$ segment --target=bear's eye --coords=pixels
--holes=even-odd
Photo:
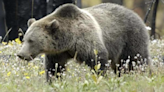
[[[28,41],[29,43],[33,43],[34,41],[30,39]]]

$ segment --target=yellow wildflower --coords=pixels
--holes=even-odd
[[[7,42],[2,42],[3,45],[7,45]]]
[[[29,73],[24,73],[25,76],[29,75],[27,74]]]
[[[21,44],[21,42],[19,38],[16,38],[15,41],[16,43]]]
[[[27,79],[30,79],[30,77],[28,76],[24,77]]]
[[[42,53],[41,58],[44,58],[45,56],[45,54],[43,54]]]
[[[11,72],[9,72],[8,71],[7,76],[10,76]]]
[[[42,71],[38,73],[41,75],[45,73],[45,72],[46,71]]]

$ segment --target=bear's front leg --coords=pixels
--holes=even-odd
[[[100,52],[96,55],[91,55],[89,59],[87,61],[86,59],[86,64],[92,68],[92,69],[96,71],[97,74],[100,74],[100,72],[103,76],[106,72],[107,67],[108,68],[107,64],[108,64],[107,60],[108,62],[108,53],[106,51],[102,52],[98,51]],[[101,64],[100,68],[97,70],[95,66],[99,65],[97,64]]]
[[[55,75],[57,77],[59,77],[55,74],[60,73],[62,73],[65,69],[65,65],[67,61],[70,57],[68,53],[67,52],[63,52],[65,53],[55,54],[56,55],[50,54],[46,55],[45,60],[45,64],[46,78],[47,82],[51,83],[52,82],[51,77]]]
[[[107,60],[108,62],[108,57],[107,53],[103,52],[101,54],[100,52],[97,56],[97,64],[95,62],[95,65],[97,65],[100,63],[101,65],[99,71],[97,73],[99,74],[100,72],[102,76],[103,74],[103,77],[106,73],[107,68],[110,68],[106,65],[108,64]],[[94,68],[95,70],[95,67]]]

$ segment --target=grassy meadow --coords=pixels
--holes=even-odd
[[[150,52],[153,64],[154,64],[153,68],[153,72],[152,75],[149,75],[149,67],[146,67],[145,72],[141,71],[142,66],[140,66],[136,67],[135,71],[128,72],[130,73],[128,74],[122,74],[121,78],[116,76],[110,68],[107,72],[107,76],[104,77],[95,75],[90,69],[89,67],[84,64],[78,65],[80,64],[75,63],[74,60],[70,60],[67,65],[67,71],[62,74],[62,80],[61,78],[55,79],[57,78],[52,78],[54,79],[51,85],[47,84],[45,78],[44,64],[43,61],[44,55],[40,55],[40,57],[34,59],[33,61],[29,62],[29,63],[16,57],[16,53],[20,50],[21,43],[18,38],[14,41],[12,41],[7,44],[4,41],[0,46],[0,92],[163,92],[164,90],[164,65],[163,61],[164,57],[164,40],[154,40],[150,42]]]

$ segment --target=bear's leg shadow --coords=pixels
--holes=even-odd
[[[70,59],[70,57],[68,53],[67,52],[63,52],[65,53],[55,54],[56,55],[50,54],[46,55],[45,59],[45,63],[46,77],[47,82],[51,82],[49,83],[53,82],[51,81],[51,77],[53,76],[60,77],[56,74],[58,73],[62,73],[65,69],[65,65],[68,59]]]

